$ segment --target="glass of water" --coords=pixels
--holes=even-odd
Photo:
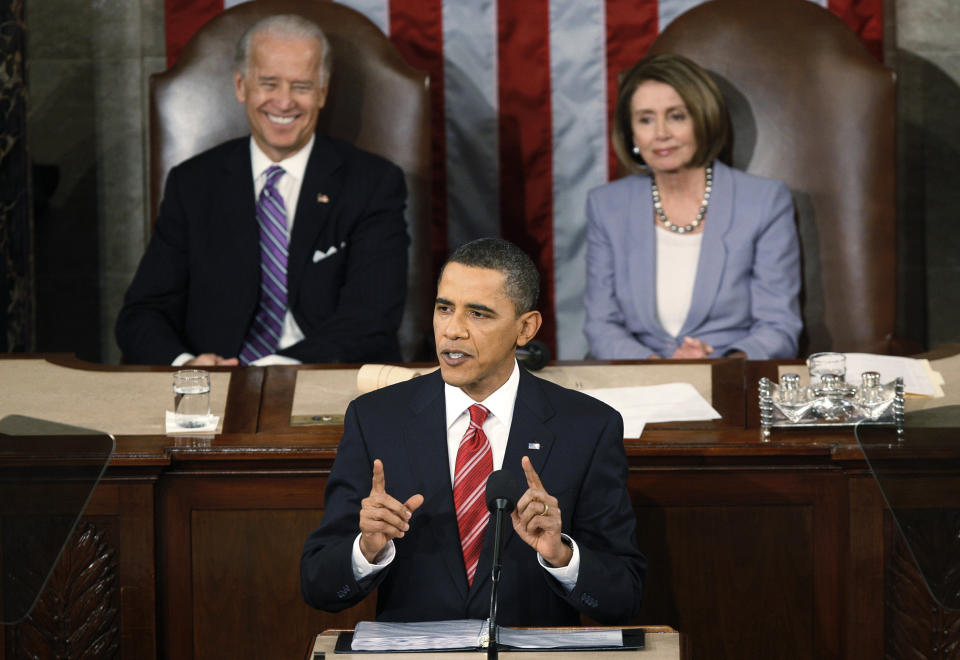
[[[174,419],[176,424],[182,428],[200,428],[207,423],[210,412],[209,396],[210,392],[210,373],[203,370],[182,370],[173,373],[174,411]]]
[[[813,354],[808,357],[807,362],[810,378],[810,386],[813,388],[819,387],[821,379],[826,375],[834,375],[839,377],[840,382],[844,381],[846,372],[845,357],[842,353],[830,352],[821,352]]]

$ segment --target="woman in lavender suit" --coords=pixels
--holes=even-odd
[[[679,55],[661,54],[642,59],[626,74],[620,87],[615,116],[614,147],[619,159],[634,174],[591,191],[587,199],[588,234],[585,332],[592,357],[604,359],[691,358],[738,356],[754,359],[795,358],[802,323],[799,312],[800,256],[791,195],[784,183],[751,175],[728,167],[731,138],[730,120],[721,93],[707,73],[693,62]]]

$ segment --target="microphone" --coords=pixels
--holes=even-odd
[[[511,472],[503,469],[492,472],[489,476],[486,485],[486,501],[488,509],[495,517],[495,535],[494,539],[491,596],[489,612],[488,647],[487,660],[495,660],[498,656],[498,646],[496,634],[497,597],[502,563],[502,553],[503,521],[505,515],[513,511],[520,496],[521,492],[516,480]]]
[[[516,349],[515,354],[518,361],[531,371],[537,371],[541,369],[551,360],[552,356],[549,347],[544,343],[536,340],[532,340],[525,345]]]
[[[522,494],[514,476],[510,471],[502,469],[494,471],[489,475],[486,485],[486,501],[489,512],[494,513],[500,508],[509,514],[514,509],[516,502]]]

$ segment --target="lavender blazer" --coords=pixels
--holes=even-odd
[[[713,358],[740,349],[752,360],[795,357],[802,324],[798,306],[801,281],[799,244],[790,192],[782,182],[750,175],[715,162],[714,179],[690,309],[677,338],[671,335],[658,323],[656,299],[656,243],[649,177],[631,176],[591,190],[587,202],[587,279],[584,299],[586,310],[585,332],[592,356],[601,359],[645,359],[653,354],[669,358],[685,336],[697,337],[714,347]]]

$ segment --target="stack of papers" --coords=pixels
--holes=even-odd
[[[441,621],[406,623],[377,622],[365,621],[357,623],[349,650],[370,652],[475,650],[488,646],[488,620],[467,619]],[[623,629],[553,628],[511,629],[498,627],[498,642],[501,647],[536,649],[600,649],[625,647]],[[642,647],[643,643],[641,638],[635,647]]]
[[[520,629],[500,628],[498,632],[498,641],[500,645],[515,648],[536,649],[601,648],[620,647],[624,646],[623,633],[622,629],[565,629],[561,630],[541,629]]]
[[[487,633],[487,622],[483,620],[466,619],[429,622],[401,623],[363,621],[356,625],[351,648],[358,651],[400,651],[450,649],[475,649],[486,645]]]
[[[885,355],[861,353],[845,353],[846,363],[846,381],[859,386],[861,374],[866,371],[875,371],[880,374],[882,383],[887,383],[901,376],[904,380],[904,389],[907,394],[935,397],[943,397],[944,393],[942,387],[945,381],[942,375],[931,368],[928,360]]]
[[[722,418],[720,414],[710,405],[690,383],[669,383],[664,385],[585,389],[583,392],[600,400],[614,408],[621,414],[624,420],[624,438],[639,438],[646,423],[684,421],[702,421]]]

